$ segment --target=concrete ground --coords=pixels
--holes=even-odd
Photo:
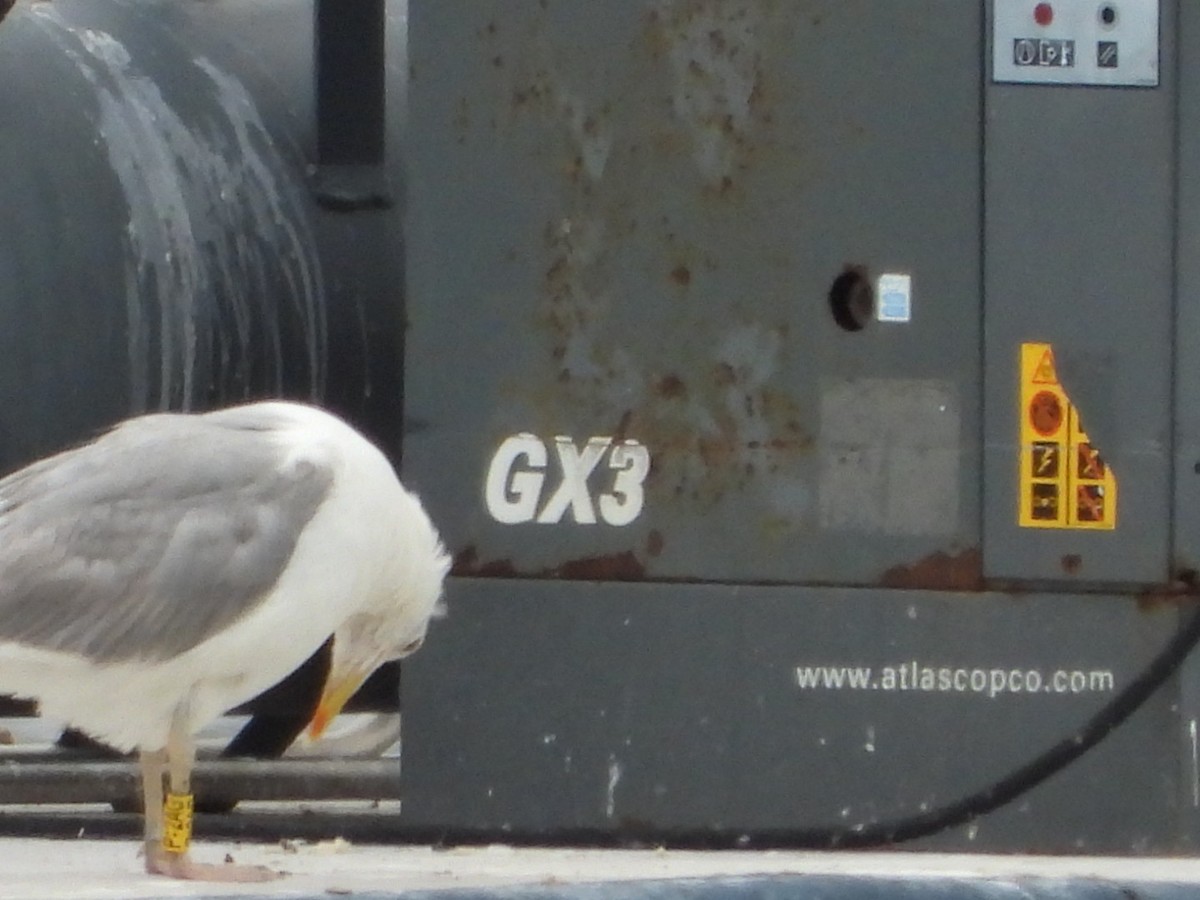
[[[910,852],[864,853],[548,849],[499,846],[441,849],[424,846],[356,846],[342,840],[267,844],[197,841],[194,851],[198,859],[266,865],[290,873],[276,882],[254,885],[183,883],[143,874],[135,841],[115,841],[0,838],[0,900],[23,898],[90,900],[94,898],[255,897],[443,897],[448,898],[769,897],[985,897],[1014,898],[1055,897],[1169,898],[1200,897],[1200,860],[964,855]]]
[[[499,845],[445,848],[391,843],[380,823],[396,819],[397,801],[320,803],[242,803],[236,815],[200,822],[193,852],[199,861],[264,865],[289,874],[268,884],[236,885],[179,882],[143,873],[136,816],[116,814],[105,804],[18,806],[0,803],[0,900],[66,900],[190,898],[405,898],[409,900],[633,900],[725,900],[731,898],[850,900],[1042,900],[1200,900],[1200,859],[998,856],[913,852],[684,851],[613,849],[550,849]],[[58,729],[38,720],[0,720],[10,752],[47,750]],[[223,723],[225,740],[237,724]],[[254,839],[229,840],[231,834]]]

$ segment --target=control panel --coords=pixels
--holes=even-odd
[[[1152,87],[1159,85],[1160,0],[993,0],[993,81],[1008,83]]]

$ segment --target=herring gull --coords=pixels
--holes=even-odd
[[[211,720],[283,679],[333,635],[331,669],[309,731],[316,736],[378,665],[418,649],[440,596],[449,561],[433,526],[417,499],[401,485],[384,454],[343,421],[314,407],[272,400],[201,414],[151,414],[127,420],[92,442],[34,463],[0,480],[0,692],[37,700],[42,711],[123,750],[138,749],[144,799],[146,871],[188,879],[263,880],[277,874],[254,867],[198,864],[188,853],[191,821],[190,773],[195,757],[195,733]]]

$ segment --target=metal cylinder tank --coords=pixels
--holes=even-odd
[[[373,187],[369,202],[327,202],[315,148],[317,127],[314,98],[314,3],[275,3],[69,2],[15,5],[0,25],[0,134],[0,206],[5,212],[0,249],[0,467],[7,469],[131,413],[159,409],[193,409],[267,394],[328,402],[388,439],[396,436],[398,392],[399,277],[391,268],[392,219],[385,188]]]

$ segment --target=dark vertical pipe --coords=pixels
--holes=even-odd
[[[385,130],[386,0],[316,0],[316,51],[317,160],[318,165],[379,165],[384,162]]]

